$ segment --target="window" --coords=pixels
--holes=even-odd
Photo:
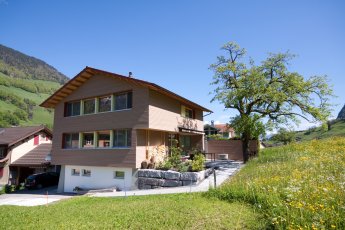
[[[187,149],[191,147],[191,136],[184,135],[186,136],[180,136],[180,146],[181,148],[185,148]]]
[[[83,169],[82,172],[82,176],[85,176],[90,177],[91,175],[91,170],[85,169]]]
[[[94,98],[92,99],[84,100],[84,114],[91,114],[95,113],[95,100]]]
[[[69,149],[72,148],[78,148],[79,146],[79,134],[77,133],[71,133],[67,134],[64,134],[63,137],[63,148]]]
[[[101,131],[99,132],[98,133],[98,147],[103,148],[111,147],[110,146],[110,131]]]
[[[99,106],[98,111],[100,112],[104,112],[111,111],[111,96],[104,96],[106,97],[101,97],[97,100],[99,100]]]
[[[126,93],[115,95],[115,110],[121,110],[128,109],[132,108],[132,92],[128,92]]]
[[[69,102],[65,104],[65,115],[66,117],[71,116],[79,116],[80,114],[80,101],[76,101],[74,102]]]
[[[125,172],[123,171],[115,171],[114,174],[114,179],[124,179],[125,175]]]
[[[193,119],[194,117],[194,111],[191,109],[184,106],[181,106],[181,116],[186,118],[190,118]]]
[[[94,146],[94,133],[83,133],[83,148],[93,148]]]
[[[6,153],[5,148],[0,148],[0,158],[4,158]]]
[[[124,129],[122,130],[114,130],[114,134],[113,147],[127,148],[131,146],[131,130]]]
[[[80,169],[72,169],[71,171],[71,175],[74,176],[80,176]]]

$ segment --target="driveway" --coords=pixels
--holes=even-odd
[[[41,189],[33,190],[27,190],[27,189],[15,192],[16,193],[6,194],[0,195],[0,205],[8,205],[27,206],[31,206],[44,205],[64,199],[70,198],[74,196],[73,194],[56,194],[57,188],[58,187],[54,186],[53,187],[49,187]]]

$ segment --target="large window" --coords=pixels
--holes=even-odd
[[[79,146],[79,134],[77,133],[67,133],[69,134],[64,134],[63,137],[63,148],[67,148],[65,149],[72,148],[78,148]]]
[[[98,133],[98,147],[103,148],[111,147],[110,146],[110,131],[101,131],[99,132]]]
[[[104,96],[106,97],[101,97],[97,100],[99,100],[99,106],[98,111],[101,112],[106,112],[111,111],[111,96]]]
[[[79,116],[80,114],[80,101],[76,101],[74,102],[69,102],[65,104],[65,116]]]
[[[91,133],[83,133],[83,146],[81,147],[86,148],[93,148],[94,146],[94,134],[93,132]]]
[[[113,147],[126,148],[130,147],[131,145],[131,130],[127,129],[120,129],[118,130],[114,130],[114,134]]]
[[[84,100],[84,114],[91,114],[95,113],[95,100],[94,98],[92,99]]]
[[[132,108],[132,92],[126,92],[128,93],[119,94],[115,95],[115,110],[121,110],[128,109]]]

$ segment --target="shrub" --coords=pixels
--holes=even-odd
[[[196,154],[195,156],[194,154],[194,159],[193,159],[191,164],[192,170],[193,171],[202,171],[204,167],[205,157],[201,154]]]

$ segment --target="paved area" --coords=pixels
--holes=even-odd
[[[64,199],[70,198],[75,195],[71,194],[57,194],[56,192],[57,188],[55,185],[54,187],[50,187],[37,190],[22,190],[15,193],[7,194],[0,195],[0,205],[8,205],[27,206],[31,206],[44,205],[57,201]],[[47,194],[48,191],[48,196]]]
[[[92,194],[91,196],[96,197],[121,197],[130,196],[143,195],[166,194],[181,193],[200,192],[204,192],[209,190],[209,188],[214,187],[214,174],[212,174],[203,181],[197,185],[188,186],[184,186],[171,188],[153,189],[145,190],[137,190],[116,192],[105,192]],[[242,167],[242,162],[224,161],[215,161],[217,162],[209,163],[211,166],[216,168],[216,186],[220,185]]]

